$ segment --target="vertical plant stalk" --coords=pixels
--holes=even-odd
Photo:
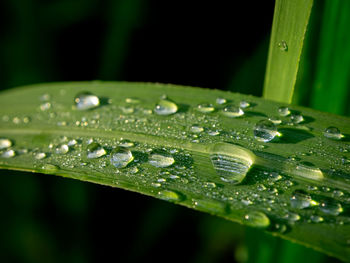
[[[305,35],[313,3],[313,0],[277,0],[276,2],[273,23],[268,56],[267,69],[266,71],[263,95],[264,98],[286,103],[290,103],[292,99],[295,84]]]

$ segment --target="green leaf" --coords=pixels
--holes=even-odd
[[[213,90],[158,84],[95,81],[87,82],[42,84],[13,89],[0,93],[0,147],[0,168],[53,174],[80,180],[131,190],[179,204],[251,226],[262,228],[273,234],[314,248],[345,260],[350,259],[350,184],[350,142],[350,119],[297,106],[290,106],[291,115],[279,116],[278,109],[287,105],[251,96]],[[277,126],[278,131],[260,129],[258,140],[254,137],[253,130],[257,122],[275,116],[283,122]],[[332,139],[323,135],[325,128],[336,125],[345,137]],[[90,109],[83,110],[87,105],[82,97],[78,101],[75,97],[83,92],[97,95],[100,103],[97,107],[96,97],[90,97]],[[250,106],[238,112],[236,107],[243,101],[249,102]],[[269,142],[262,142],[262,135],[276,136]],[[303,120],[297,124],[297,114],[303,115]]]
[[[266,98],[281,102],[290,103],[292,100],[294,88],[298,71],[300,58],[303,47],[303,43],[313,3],[313,0],[277,0],[275,6],[274,16],[270,42],[269,52],[265,79],[263,96]]]

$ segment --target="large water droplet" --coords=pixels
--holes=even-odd
[[[278,112],[280,116],[287,116],[291,113],[288,107],[283,106],[278,108]]]
[[[148,161],[149,161],[150,164],[156,167],[163,168],[171,166],[175,162],[174,158],[170,155],[166,153],[162,152],[153,152],[150,156]]]
[[[99,144],[95,142],[91,142],[87,147],[87,158],[91,159],[95,159],[103,156],[107,153],[105,149]]]
[[[117,168],[122,168],[126,167],[129,163],[133,161],[134,158],[130,150],[129,149],[124,147],[118,146],[111,152],[110,158],[111,164],[115,166]]]
[[[240,108],[232,105],[228,105],[230,106],[225,107],[222,112],[222,114],[228,117],[235,118],[235,117],[239,117],[243,115],[244,115],[244,111]]]
[[[12,146],[12,141],[6,138],[0,138],[0,150],[8,148]]]
[[[275,138],[276,136],[280,136],[282,135],[278,132],[276,127],[271,121],[267,120],[260,120],[255,126],[253,131],[255,139],[258,141],[263,142],[269,142]]]
[[[182,195],[174,191],[168,190],[163,190],[158,192],[158,197],[161,199],[169,201],[177,202],[183,200]]]
[[[159,101],[154,110],[155,113],[159,115],[170,115],[175,113],[178,111],[178,107],[174,102],[164,99]]]
[[[198,105],[197,106],[197,110],[203,113],[209,113],[214,111],[215,109],[213,105],[209,103],[203,103]]]
[[[248,212],[245,216],[244,214],[244,220],[243,220],[245,224],[253,227],[264,228],[269,226],[270,225],[270,221],[268,217],[263,213],[258,211],[250,211],[252,212]]]
[[[312,200],[311,196],[304,191],[302,190],[298,190],[294,191],[290,200],[291,204],[291,205],[293,208],[302,209],[307,208],[314,205],[317,205],[317,202],[313,200]]]
[[[69,146],[66,144],[62,144],[58,146],[57,145],[55,152],[58,154],[66,154],[69,150]]]
[[[11,158],[15,156],[16,154],[16,152],[14,150],[10,149],[2,153],[1,157],[4,158]]]
[[[295,168],[297,169],[291,168],[291,173],[313,180],[322,180],[324,177],[322,171],[317,167],[310,163],[305,162],[298,164]]]
[[[282,51],[287,52],[288,50],[288,46],[286,41],[284,40],[283,40],[279,42],[278,45],[279,49]]]
[[[95,108],[99,106],[100,105],[100,101],[98,97],[88,92],[84,92],[77,94],[74,100],[76,107],[79,110],[87,110]]]
[[[328,200],[324,200],[320,202],[320,204],[319,208],[323,213],[336,216],[343,212],[343,209],[340,203],[337,203],[336,201],[329,199]]]
[[[330,139],[337,140],[341,140],[344,136],[345,135],[341,134],[340,130],[338,128],[334,127],[331,126],[326,129],[325,129],[324,133],[323,133],[325,137]]]
[[[212,146],[210,150],[210,158],[214,168],[220,177],[222,181],[231,183],[236,184],[240,183],[245,177],[247,173],[253,162],[254,155],[245,149],[241,147],[234,145],[223,143],[219,143]]]

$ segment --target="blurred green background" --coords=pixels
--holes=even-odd
[[[161,82],[227,90],[261,96],[275,1],[221,1],[206,3],[199,1],[114,0],[5,0],[0,2],[0,88],[7,89],[15,86],[43,82],[85,80],[113,80]],[[0,205],[3,211],[0,220],[0,262],[138,262],[142,261],[161,262],[256,262],[338,262],[314,251],[268,235],[258,230],[248,228],[188,209],[126,191],[45,175],[38,175],[0,170]],[[302,89],[297,97],[306,105],[310,104],[310,96],[303,95]],[[310,79],[308,60],[304,59],[303,71]],[[317,38],[320,33],[316,29],[312,38]]]

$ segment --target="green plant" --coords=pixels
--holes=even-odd
[[[349,119],[342,117],[320,113],[306,108],[290,106],[291,113],[286,109],[277,110],[288,105],[271,102],[254,97],[215,91],[205,91],[193,88],[174,87],[169,85],[92,82],[45,84],[4,92],[0,98],[2,107],[1,112],[2,117],[1,135],[14,145],[11,149],[8,141],[3,140],[1,167],[6,168],[55,174],[136,191],[221,216],[231,220],[266,229],[273,233],[305,244],[346,260],[349,256],[347,202],[349,188],[347,182],[349,171],[346,155],[348,149]],[[100,100],[96,108],[79,111],[73,100],[81,92],[90,92],[98,96]],[[272,126],[270,130],[263,127],[254,134],[255,125],[261,120],[278,115],[274,123],[283,122],[276,132]],[[290,49],[278,50],[272,37],[270,50],[283,55],[292,53],[293,41],[279,35]],[[286,73],[290,78],[281,86],[282,90],[293,89],[298,63],[295,63],[291,73]],[[266,95],[273,86],[268,84],[278,73],[271,69],[267,74]],[[328,126],[337,126],[345,137],[335,132],[323,134]],[[244,114],[237,108],[239,101],[251,103]],[[277,96],[280,101],[289,102],[294,92],[290,91],[288,96]],[[307,14],[301,26],[306,26],[308,18]],[[204,102],[218,105],[212,106],[200,104]],[[297,51],[294,57],[298,59],[301,51]],[[231,100],[235,107],[227,107]],[[324,186],[333,190],[323,191]],[[274,66],[274,58],[268,61]],[[88,144],[91,140],[99,144]],[[254,197],[256,190],[262,191]],[[300,39],[295,41],[301,47]],[[310,1],[307,8],[312,9]],[[288,209],[282,207],[286,202]],[[125,147],[114,149],[118,145]],[[131,154],[127,149],[130,145]]]

